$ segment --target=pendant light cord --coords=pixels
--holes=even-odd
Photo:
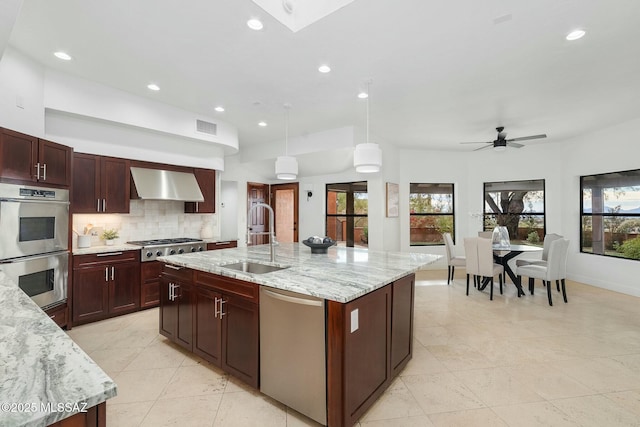
[[[288,156],[288,143],[289,123],[289,106],[285,104],[284,109],[285,107],[285,156]]]
[[[370,89],[370,82],[367,82],[367,89],[366,110],[366,142],[369,143],[369,109]]]

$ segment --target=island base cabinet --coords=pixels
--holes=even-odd
[[[208,289],[197,288],[196,292],[194,342],[193,352],[217,366],[221,366],[222,323],[218,320],[218,305],[223,296],[219,293]]]
[[[86,412],[79,413],[49,425],[49,427],[107,427],[106,418],[106,401],[88,409]]]
[[[229,373],[258,389],[259,353],[259,312],[258,305],[247,301],[240,297],[226,294],[225,299],[224,316],[222,320],[222,346],[223,350],[222,359],[222,368]]]
[[[412,274],[357,299],[344,304],[327,300],[327,420],[329,427],[352,426],[371,407],[411,358],[412,354],[411,346],[414,275]]]
[[[193,309],[195,298],[193,286],[191,282],[180,278],[170,276],[163,273],[160,282],[160,333],[173,341],[179,345],[191,351],[193,350]],[[190,274],[192,270],[184,269],[186,274]]]

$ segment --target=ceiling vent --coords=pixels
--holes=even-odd
[[[200,120],[196,120],[196,130],[199,132],[211,135],[217,135],[217,124]]]

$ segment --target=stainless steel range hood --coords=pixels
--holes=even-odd
[[[135,192],[132,188],[132,198],[137,192],[137,198],[145,200],[168,200],[194,202],[203,202],[204,198],[196,179],[193,173],[131,167],[131,174],[135,187]]]

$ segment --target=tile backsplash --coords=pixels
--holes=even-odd
[[[121,243],[137,240],[144,240],[156,238],[170,238],[183,237],[200,238],[203,228],[210,228],[214,230],[214,237],[217,237],[217,214],[184,214],[184,202],[174,201],[130,200],[130,214],[73,214],[73,228],[76,233],[83,234],[85,229],[93,227],[95,229],[91,239],[92,246],[103,245],[100,234],[104,229],[118,229],[119,237],[116,242]],[[74,232],[73,247],[77,247],[77,237]]]

